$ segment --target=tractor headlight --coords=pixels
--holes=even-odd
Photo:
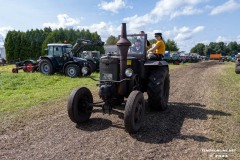
[[[81,70],[83,75],[87,75],[89,70],[87,67],[82,67],[82,69]]]
[[[125,74],[128,78],[132,76],[133,74],[133,70],[131,68],[127,68],[125,71]]]

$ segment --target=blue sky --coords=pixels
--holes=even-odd
[[[208,44],[210,42],[217,42],[222,41],[227,43],[231,41],[236,41],[240,44],[240,0],[151,0],[147,1],[139,0],[33,0],[0,0],[0,41],[5,38],[7,31],[12,30],[17,30],[24,31],[37,28],[42,29],[49,26],[52,28],[69,28],[80,29],[85,28],[93,32],[97,31],[104,42],[110,35],[117,36],[120,32],[121,23],[127,23],[127,33],[139,33],[140,30],[144,30],[148,35],[148,39],[152,39],[155,32],[163,32],[163,39],[170,39],[176,42],[181,51],[188,51],[198,43]]]

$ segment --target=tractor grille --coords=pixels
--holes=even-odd
[[[102,57],[100,61],[100,80],[113,80],[115,81],[119,80],[119,75],[120,71],[119,62],[120,64],[119,58],[103,57]]]

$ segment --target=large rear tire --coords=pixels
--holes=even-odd
[[[69,118],[75,123],[80,124],[89,120],[90,117],[93,109],[92,102],[93,104],[93,98],[92,94],[89,89],[85,87],[81,87],[74,90],[72,92],[69,97],[67,106],[68,114]]]
[[[41,60],[41,61],[39,65],[39,71],[43,74],[47,75],[51,75],[54,74],[54,69],[52,64],[49,60],[45,59]]]
[[[149,78],[147,94],[148,94],[148,104],[150,108],[157,110],[166,110],[168,106],[169,95],[170,85],[169,71],[168,67],[164,66],[162,67],[157,68],[159,69],[153,70],[151,72]]]
[[[131,92],[127,100],[125,108],[124,121],[126,131],[130,133],[134,133],[138,131],[140,128],[143,122],[145,109],[145,104],[143,94],[142,92],[136,90]]]

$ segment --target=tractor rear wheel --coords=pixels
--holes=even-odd
[[[23,71],[26,72],[34,72],[34,67],[33,63],[29,62],[28,62],[24,64]]]
[[[92,61],[90,60],[88,60],[89,66],[89,67],[91,70],[91,72],[95,72],[97,68],[96,64]]]
[[[39,71],[43,74],[47,75],[51,75],[54,74],[54,69],[52,64],[49,60],[45,59],[41,60],[41,61],[39,65]]]
[[[142,92],[136,90],[131,92],[127,100],[125,108],[124,121],[126,131],[130,133],[134,133],[138,131],[140,128],[143,122],[145,109],[145,104],[143,94]]]
[[[168,106],[169,94],[170,84],[169,71],[168,67],[164,66],[165,67],[159,67],[158,69],[154,70],[151,71],[149,78],[147,94],[148,94],[148,104],[150,108],[158,110],[166,110]]]
[[[69,118],[75,123],[80,124],[89,120],[90,117],[93,109],[92,102],[93,104],[93,98],[92,94],[89,89],[85,87],[81,87],[74,90],[72,92],[69,97],[67,106],[68,114]]]
[[[80,70],[79,66],[78,66],[75,64],[70,64],[66,66],[65,70],[65,74],[68,76],[72,78],[78,77],[80,74]]]

